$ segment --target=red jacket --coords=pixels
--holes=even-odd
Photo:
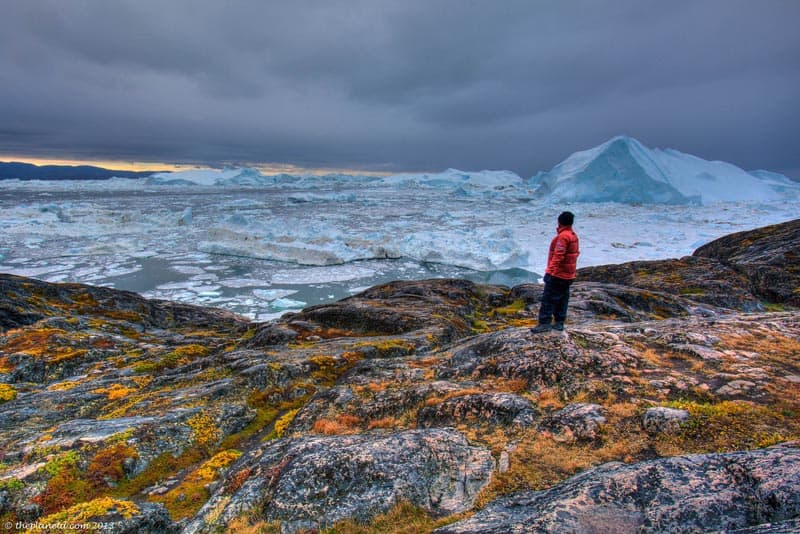
[[[550,245],[546,273],[558,278],[568,280],[573,280],[576,276],[577,259],[579,255],[579,241],[577,236],[573,231],[571,226],[559,226],[557,235],[552,241]]]

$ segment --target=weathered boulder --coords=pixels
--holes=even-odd
[[[538,305],[541,301],[541,297],[543,293],[543,284],[528,283],[524,283],[513,287],[509,293],[509,299],[513,301],[516,300],[522,300],[527,305]]]
[[[795,520],[800,516],[800,449],[793,445],[782,445],[759,450],[721,454],[679,456],[627,465],[615,462],[593,468],[547,490],[522,492],[499,498],[470,518],[436,530],[436,534],[505,534],[511,532],[614,532],[618,533],[730,531],[767,523]]]
[[[588,319],[609,318],[631,322],[689,315],[692,310],[691,303],[680,297],[663,292],[615,284],[585,281],[578,281],[573,286],[570,297],[571,313],[579,313]]]
[[[260,508],[259,512],[266,520],[282,520],[285,532],[330,525],[339,519],[350,518],[365,521],[402,501],[410,502],[437,516],[447,515],[470,509],[479,491],[490,481],[495,463],[489,450],[470,446],[462,434],[449,429],[426,429],[387,434],[372,434],[284,439],[249,453],[232,467],[228,479],[246,478],[233,493],[224,487],[215,493],[184,532],[210,532],[246,510]]]
[[[268,387],[284,387],[296,378],[307,375],[308,371],[301,362],[293,361],[277,361],[271,358],[265,358],[263,354],[246,350],[237,350],[227,355],[230,367],[247,380],[248,385],[261,388]]]
[[[576,403],[570,404],[546,417],[540,424],[540,428],[551,432],[566,440],[593,440],[597,438],[600,427],[606,423],[605,410],[602,406],[596,404]]]
[[[581,378],[597,366],[598,362],[594,355],[582,348],[571,335],[545,336],[532,337],[528,328],[511,328],[468,339],[453,346],[447,352],[452,356],[437,368],[437,377],[441,378],[494,376],[510,379],[519,379],[527,381],[531,389],[543,386],[559,385],[566,388],[571,383]]]
[[[745,276],[749,282],[751,290],[757,295],[771,302],[786,303],[800,307],[800,218],[786,223],[764,227],[754,230],[730,234],[698,248],[693,254],[695,257],[715,259]]]
[[[72,419],[61,424],[53,431],[51,439],[47,441],[46,445],[52,447],[69,448],[81,443],[87,443],[102,442],[114,435],[145,425],[159,424],[162,428],[169,424],[176,424],[185,419],[187,414],[182,410],[178,413],[174,413],[162,418],[139,416],[104,420],[88,419]]]
[[[417,423],[419,427],[447,426],[462,422],[473,421],[492,424],[530,426],[538,416],[538,411],[530,401],[518,395],[507,393],[487,393],[485,394],[472,394],[453,397],[432,406],[427,406],[420,409],[417,415]]]
[[[284,344],[292,341],[296,339],[298,335],[296,331],[284,325],[273,323],[265,323],[257,327],[253,336],[246,344],[250,347],[261,347]]]
[[[118,318],[123,317],[144,327],[167,328],[190,326],[197,328],[223,328],[233,331],[240,330],[246,323],[245,319],[228,311],[168,301],[147,299],[135,293],[97,286],[71,283],[53,283],[7,274],[0,274],[0,294],[3,298],[0,314],[0,332],[20,326],[32,324],[35,317],[58,317],[78,313],[94,316]]]
[[[339,386],[316,393],[302,409],[298,412],[292,422],[290,429],[293,432],[310,430],[317,420],[328,415],[331,410],[335,412],[339,410],[351,413],[363,421],[368,421],[388,417],[395,417],[414,409],[427,399],[432,397],[445,395],[463,389],[457,384],[444,381],[436,381],[407,387],[386,389],[373,393],[370,399],[364,399],[355,395],[349,386]]]
[[[614,265],[607,265],[582,268],[578,272],[578,281],[586,282],[612,283],[664,294],[679,296],[687,300],[718,307],[748,311],[755,311],[761,309],[760,299],[751,292],[751,284],[747,276],[713,258],[689,256],[679,259],[648,261],[637,261]],[[663,297],[654,300],[654,306],[660,307],[668,302]],[[674,304],[666,307],[664,311],[674,308]]]
[[[395,335],[409,332],[426,327],[438,327],[441,339],[454,339],[470,332],[467,318],[486,297],[487,292],[493,295],[497,292],[497,287],[488,292],[487,287],[466,280],[434,279],[430,280],[392,282],[371,288],[361,293],[332,304],[313,306],[286,318],[290,327],[300,330],[304,327],[311,333],[320,328],[335,329],[348,332],[373,335],[380,334]],[[498,293],[494,299],[502,302],[502,296]]]

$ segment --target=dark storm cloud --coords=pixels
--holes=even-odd
[[[43,157],[117,158],[179,162],[272,162],[376,169],[507,168],[526,176],[553,165],[575,150],[595,145],[620,132],[635,136],[650,146],[672,147],[710,159],[726,159],[746,168],[800,169],[800,33],[796,31],[799,1],[501,1],[273,1],[33,1],[4,3],[0,27],[0,152]]]

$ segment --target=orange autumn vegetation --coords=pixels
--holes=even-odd
[[[349,433],[356,431],[361,423],[361,419],[351,414],[341,414],[336,416],[333,420],[324,418],[316,420],[313,426],[313,430],[318,433],[330,435]]]
[[[397,418],[393,417],[386,417],[378,419],[371,421],[368,425],[368,429],[373,429],[377,428],[384,429],[396,428],[400,426],[400,422]]]

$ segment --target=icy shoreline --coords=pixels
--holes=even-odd
[[[147,296],[222,307],[259,319],[270,319],[284,312],[349,296],[361,288],[391,280],[453,276],[481,280],[536,281],[543,269],[557,214],[565,208],[574,212],[581,246],[580,266],[680,257],[722,235],[796,218],[796,202],[792,199],[755,202],[742,201],[699,205],[679,205],[551,202],[534,198],[524,180],[507,172],[462,173],[452,170],[440,174],[372,177],[363,182],[352,176],[272,178],[274,183],[261,187],[248,172],[230,176],[226,185],[159,184],[157,179],[66,182],[0,181],[0,271],[48,280],[82,282],[131,290]],[[215,184],[222,171],[211,171]]]

